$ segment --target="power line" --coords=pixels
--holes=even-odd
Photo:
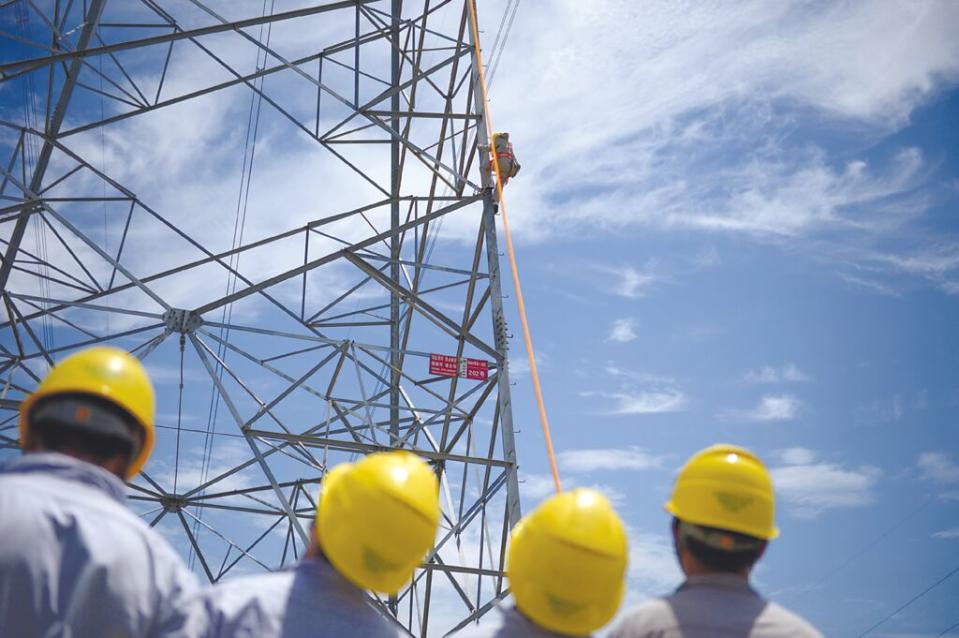
[[[932,502],[933,498],[929,497],[890,526],[869,542],[860,546],[858,550],[848,556],[846,560],[827,572],[822,576],[806,590],[797,594],[793,600],[798,600],[828,581],[889,536],[906,522],[913,519],[926,507]]]
[[[959,621],[957,621],[957,622],[949,627],[938,634],[937,634],[936,638],[939,638],[946,635],[946,634],[954,629],[959,628]]]
[[[513,24],[521,0],[517,0],[511,7],[508,5],[505,11],[491,51],[490,64],[490,68],[487,86],[489,90],[491,90],[494,78]],[[497,43],[500,49],[497,52]]]
[[[857,638],[862,638],[892,618],[915,602],[923,597],[928,593],[957,573],[959,573],[959,565],[944,576],[934,583],[912,598],[893,612],[886,616],[863,632]]]

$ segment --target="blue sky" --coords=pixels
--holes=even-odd
[[[495,127],[510,131],[523,171],[505,190],[563,483],[598,486],[611,496],[631,530],[630,605],[680,582],[662,506],[676,470],[693,451],[719,441],[745,445],[760,454],[774,471],[782,533],[755,574],[759,589],[807,616],[831,636],[858,635],[959,565],[959,437],[954,416],[959,405],[959,303],[959,39],[959,5],[950,1],[911,3],[782,2],[698,3],[561,0],[521,4],[491,84]],[[214,100],[188,103],[70,139],[73,149],[136,191],[144,201],[214,248],[228,247],[240,176],[248,92],[230,89]],[[368,193],[327,187],[350,176],[265,109],[250,197],[246,239],[256,239],[354,205]],[[506,300],[512,333],[513,400],[525,511],[550,492],[548,469],[512,297]],[[869,636],[935,636],[959,620],[958,575],[942,583]],[[138,215],[129,256],[144,271],[192,259],[191,249],[164,236],[163,250],[154,250],[159,231]],[[148,360],[161,394],[160,422],[175,424],[178,349],[171,339]],[[475,216],[449,216],[435,249],[436,263],[461,263],[475,236]],[[223,273],[158,284],[165,298],[187,307],[223,292]],[[211,391],[198,360],[188,358],[184,424],[203,428]],[[298,245],[243,263],[261,277],[288,267]],[[334,270],[309,281],[320,301],[345,289],[350,273]],[[204,471],[196,451],[203,436],[184,434],[183,480],[196,481]],[[512,2],[480,2],[487,47]],[[173,434],[163,430],[151,470],[171,482]],[[214,71],[184,56],[177,89],[203,83]],[[104,228],[116,228],[125,208],[74,208]],[[235,440],[218,448],[215,467],[241,462],[249,452]],[[233,308],[237,323],[264,322],[266,310],[252,301]],[[278,25],[273,38],[296,51],[309,38]],[[256,56],[225,37],[217,43],[250,67]],[[302,108],[297,84],[279,82],[270,89]],[[17,94],[0,92],[3,118],[19,117]],[[310,23],[323,39],[345,26],[330,20]],[[105,106],[86,93],[78,113],[93,114]],[[354,303],[381,303],[383,294],[364,290]],[[254,351],[268,340],[247,335],[236,341]],[[260,376],[257,391],[269,397],[275,380]],[[156,70],[143,60],[129,60],[145,78]],[[115,303],[147,308],[145,299],[131,295]],[[104,229],[101,243],[115,247],[119,236]],[[233,427],[221,405],[220,432]]]
[[[739,443],[759,453],[774,471],[782,533],[755,574],[759,589],[810,618],[828,635],[858,635],[959,565],[959,442],[954,417],[959,401],[956,326],[957,208],[959,201],[959,50],[944,31],[959,25],[955,4],[802,3],[678,6],[657,3],[564,4],[553,20],[543,21],[527,6],[520,8],[510,44],[521,63],[501,67],[493,84],[495,126],[509,130],[525,170],[506,190],[510,210],[520,221],[520,263],[561,472],[567,484],[603,486],[613,496],[633,533],[632,600],[665,591],[678,581],[667,537],[668,517],[662,510],[675,471],[693,451],[717,441]],[[953,577],[868,635],[935,636],[958,621],[959,581]],[[548,472],[527,375],[518,377],[515,399],[527,493],[547,494]],[[537,87],[516,100],[509,88],[525,82]],[[512,357],[522,358],[522,342],[516,338]]]

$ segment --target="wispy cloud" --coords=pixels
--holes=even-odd
[[[637,324],[633,318],[621,318],[614,321],[606,340],[607,341],[622,343],[627,343],[635,340],[637,336],[635,329]]]
[[[882,474],[881,470],[872,466],[847,467],[837,463],[821,460],[816,452],[803,448],[791,448],[780,452],[783,465],[771,469],[774,484],[778,493],[789,506],[788,511],[795,516],[803,518],[815,518],[828,509],[839,508],[862,507],[875,501],[874,489]]]
[[[551,476],[547,474],[542,474],[521,472],[519,475],[520,490],[524,500],[530,503],[535,503],[554,493],[555,489],[553,480]]]
[[[734,8],[700,4],[678,13],[670,3],[635,3],[619,0],[600,11],[586,3],[560,2],[550,19],[555,29],[542,29],[533,15],[520,16],[517,27],[530,35],[512,51],[538,72],[501,75],[497,85],[498,95],[523,95],[521,100],[499,102],[499,112],[522,133],[523,146],[539,160],[525,181],[517,180],[514,195],[532,213],[518,218],[518,231],[541,235],[615,231],[651,227],[747,235],[761,241],[794,241],[828,256],[855,245],[840,260],[845,266],[864,263],[875,236],[892,237],[931,206],[921,191],[932,169],[920,148],[900,147],[859,157],[833,156],[833,147],[793,133],[810,122],[872,141],[907,125],[912,111],[959,78],[959,47],[947,26],[959,19],[955,3],[937,2],[914,5],[837,4],[820,11],[800,2],[775,3],[743,2]],[[566,127],[566,114],[550,107],[563,100],[575,101],[584,112],[598,114],[576,134],[558,140],[554,132]],[[878,60],[889,73],[872,72]],[[570,156],[590,160],[570,163]]]
[[[759,384],[775,384],[791,382],[806,382],[811,381],[811,377],[803,371],[794,363],[788,363],[780,367],[765,365],[758,369],[748,371],[744,376],[744,381],[748,383]]]
[[[178,486],[193,488],[224,473],[251,457],[250,449],[237,441],[217,442],[215,457],[205,466],[201,450],[194,449],[179,458],[179,466],[174,466],[168,459],[153,458],[147,469],[158,483],[172,492],[175,481]],[[266,482],[257,465],[227,477],[217,482],[215,489],[223,492],[246,488],[260,481]]]
[[[812,464],[816,458],[816,453],[809,449],[800,447],[794,447],[781,450],[778,453],[781,460],[788,465],[805,465]]]
[[[943,484],[954,484],[959,483],[959,466],[953,461],[952,456],[943,452],[925,452],[920,455],[917,462],[922,478],[928,480]]]
[[[905,410],[903,399],[900,394],[896,393],[891,396],[875,400],[870,403],[859,406],[855,409],[855,418],[857,422],[864,424],[886,423],[899,421],[903,417]]]
[[[672,377],[642,373],[627,369],[610,362],[604,368],[605,372],[616,380],[618,387],[617,391],[582,391],[581,396],[598,398],[604,400],[598,411],[612,415],[636,415],[682,411],[688,405],[688,397]]]
[[[627,392],[584,392],[581,396],[602,398],[612,403],[611,407],[602,407],[601,412],[613,415],[634,415],[673,412],[683,409],[687,403],[686,395],[678,389],[666,389],[662,390],[642,391],[633,393]]]
[[[561,452],[558,456],[559,464],[564,470],[571,472],[584,473],[607,470],[641,470],[656,469],[662,466],[663,457],[651,454],[645,449],[635,446],[631,446],[625,449],[617,448],[570,450]]]
[[[946,540],[959,539],[959,528],[952,528],[950,529],[938,531],[932,534],[932,538]]]
[[[846,282],[882,295],[889,296],[900,296],[900,293],[890,285],[876,280],[846,273],[840,273],[839,277]]]
[[[756,406],[750,409],[728,409],[719,413],[719,418],[726,420],[740,420],[760,422],[787,421],[797,419],[802,404],[799,399],[794,396],[786,394],[778,394],[776,395],[764,395]]]
[[[658,278],[652,271],[642,271],[630,265],[593,264],[592,269],[604,277],[602,288],[611,294],[629,299],[636,299],[646,295]]]

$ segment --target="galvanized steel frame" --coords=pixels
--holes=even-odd
[[[138,339],[130,350],[146,361],[164,343],[179,340],[180,353],[200,362],[234,426],[229,436],[248,445],[249,457],[198,482],[169,488],[148,469],[129,487],[151,526],[175,519],[206,578],[215,583],[243,563],[271,568],[297,560],[310,542],[309,526],[328,453],[365,454],[387,448],[410,448],[433,464],[445,489],[443,531],[409,587],[383,605],[412,635],[435,635],[479,616],[505,594],[504,563],[508,530],[519,520],[520,508],[507,360],[508,336],[503,308],[493,193],[485,162],[486,134],[478,95],[467,9],[463,0],[425,0],[414,10],[411,2],[363,0],[317,3],[282,12],[226,19],[207,1],[189,0],[208,20],[202,25],[181,25],[163,0],[138,0],[154,23],[115,25],[108,1],[16,0],[0,4],[0,16],[27,13],[49,30],[43,54],[0,63],[0,86],[30,77],[43,81],[43,127],[36,129],[27,121],[0,120],[0,136],[10,157],[0,159],[0,289],[4,310],[0,330],[0,415],[0,450],[17,447],[16,412],[19,402],[41,378],[44,365],[81,346]],[[383,196],[366,204],[224,250],[211,250],[71,147],[71,138],[191,100],[206,98],[234,87],[246,87],[300,133],[334,155]],[[348,10],[355,13],[355,30],[318,51],[290,60],[251,33],[250,28]],[[148,219],[198,254],[195,259],[153,272],[135,274],[123,250],[133,220]],[[447,336],[451,353],[488,358],[492,374],[485,383],[432,377],[424,373],[428,352],[409,346],[424,325]],[[236,281],[235,290],[186,309],[167,302],[159,283],[213,266]],[[169,93],[173,47],[191,45],[222,67],[232,78],[178,94]],[[433,263],[429,248],[436,224],[449,215],[472,215],[477,229],[475,243],[459,263]],[[70,211],[82,203],[109,202],[129,205],[119,248],[107,250]],[[364,278],[317,311],[307,314],[307,276],[332,263],[355,269]],[[264,78],[290,72],[315,87],[318,111],[312,122],[298,116],[262,85]],[[267,277],[239,264],[239,257],[302,241],[303,263]],[[214,312],[254,296],[296,329],[215,320]],[[154,94],[116,57],[145,50],[165,46],[163,69]],[[207,38],[229,34],[244,39],[265,61],[253,72],[242,70],[214,51]],[[309,427],[284,422],[275,409],[294,395],[325,403],[327,419]],[[270,521],[252,542],[241,543],[208,519],[219,511]],[[327,229],[388,207],[390,227],[360,239],[340,237]],[[346,144],[389,149],[389,183],[336,149]],[[361,285],[381,286],[390,302],[348,310],[345,304]],[[139,321],[127,330],[103,331],[76,318],[85,311]],[[353,96],[345,95],[321,79],[324,62],[353,74]],[[360,68],[362,47],[386,43],[390,48],[389,69]],[[359,341],[325,334],[342,326],[388,328],[382,340]],[[243,365],[286,385],[273,399],[260,399]],[[444,595],[458,602],[460,611],[442,627],[431,621],[433,601]],[[451,563],[447,553],[470,531],[480,548],[468,562]],[[78,90],[111,102],[114,113],[91,118],[76,96]],[[81,175],[102,185],[102,196],[56,194]],[[54,256],[27,249],[23,240],[30,223],[55,245]],[[320,117],[320,96],[330,97],[350,114],[327,128]],[[428,145],[410,135],[419,120],[439,120],[439,132]],[[255,554],[277,530],[285,530],[282,555],[266,558]],[[432,302],[433,294],[462,289],[462,305],[453,312]],[[313,354],[315,363],[297,376],[281,369],[283,360]],[[229,480],[255,467],[261,471],[260,483],[231,489]],[[156,310],[116,305],[117,298],[138,291]],[[271,356],[249,351],[243,337],[275,340]],[[299,463],[305,470],[293,479],[277,476],[278,459]],[[428,188],[411,188],[403,178],[413,169],[429,173]],[[442,59],[424,68],[428,41],[444,42]],[[302,278],[301,297],[291,302],[274,291]],[[311,258],[311,239],[337,241],[339,248]],[[456,16],[459,24],[445,31],[430,20],[442,11]],[[374,80],[385,88],[361,104],[361,83]],[[424,286],[424,272],[458,277],[444,285]],[[489,433],[479,433],[474,419],[492,410]],[[336,392],[343,374],[356,375],[351,391]],[[1,31],[7,46],[29,39]],[[240,404],[251,398],[260,406],[252,414]],[[226,549],[218,568],[211,545]],[[104,27],[126,36],[106,42]],[[165,31],[139,38],[137,28]],[[419,95],[443,96],[441,107]],[[353,52],[352,67],[336,56]],[[413,391],[432,405],[416,405]],[[49,170],[55,156],[60,173]],[[27,151],[40,145],[36,160]],[[110,71],[97,61],[110,58]]]

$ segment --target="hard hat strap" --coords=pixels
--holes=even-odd
[[[678,538],[681,545],[685,545],[687,539],[691,538],[709,547],[726,552],[743,552],[756,550],[763,544],[764,540],[729,531],[697,525],[680,520],[678,528]]]
[[[131,459],[137,456],[143,443],[144,435],[142,428],[128,413],[106,400],[83,394],[65,394],[41,398],[32,408],[28,416],[30,429],[44,431],[69,428],[74,431],[84,431],[95,437],[107,438],[122,444],[129,449]]]

